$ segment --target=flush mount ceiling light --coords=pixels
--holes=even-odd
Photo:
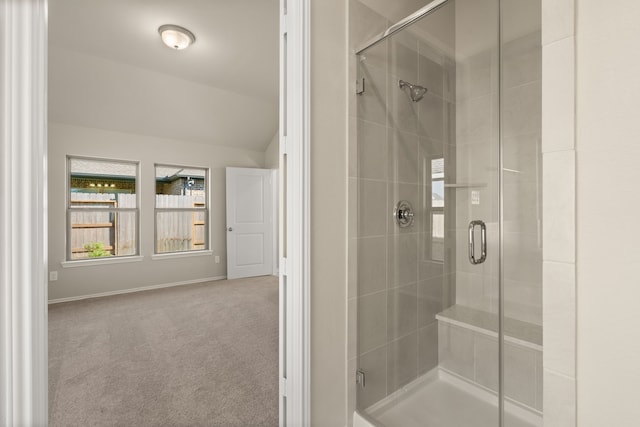
[[[195,42],[195,37],[193,33],[183,27],[168,24],[160,26],[158,30],[163,42],[169,47],[176,50],[181,50],[186,48],[190,45]]]

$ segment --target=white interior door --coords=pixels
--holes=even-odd
[[[237,168],[228,167],[226,171],[227,234],[227,275],[228,279],[258,276],[273,274],[273,216],[272,171],[267,169]]]

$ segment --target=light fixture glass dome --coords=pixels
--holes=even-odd
[[[163,25],[158,28],[158,31],[165,45],[173,49],[180,50],[187,48],[191,44],[195,42],[195,36],[188,30],[182,27],[175,25]]]

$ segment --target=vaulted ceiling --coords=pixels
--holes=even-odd
[[[278,116],[278,0],[49,0],[49,115],[51,121],[173,139],[259,150],[264,150],[277,130]],[[188,49],[177,51],[168,48],[161,42],[157,29],[162,24],[175,24],[187,28],[195,34],[196,42]]]

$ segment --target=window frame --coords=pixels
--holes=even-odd
[[[211,172],[209,167],[201,166],[170,163],[154,163],[153,171],[154,175],[153,183],[154,207],[154,229],[153,252],[152,259],[158,259],[211,254],[211,229],[210,225],[211,219],[211,210],[210,206],[211,194]],[[163,167],[183,169],[199,169],[204,171],[205,175],[204,179],[205,187],[204,193],[205,197],[204,208],[158,208],[157,203],[157,167]],[[163,212],[197,212],[204,213],[204,245],[203,249],[165,252],[158,252],[158,214]]]
[[[106,158],[66,154],[66,221],[65,240],[66,252],[64,264],[70,265],[71,263],[79,265],[83,263],[90,264],[105,262],[117,262],[129,258],[133,258],[140,257],[141,236],[140,223],[140,206],[141,202],[140,191],[140,178],[141,162],[136,160]],[[136,169],[135,176],[135,192],[136,208],[131,208],[105,207],[85,208],[73,207],[71,198],[72,192],[72,184],[71,163],[73,159],[80,160],[85,160],[99,162],[129,164],[134,165]],[[135,234],[136,242],[134,254],[120,255],[116,255],[109,257],[104,257],[73,259],[72,236],[73,229],[72,225],[72,213],[75,212],[112,212],[116,214],[123,212],[134,212],[136,229]]]

